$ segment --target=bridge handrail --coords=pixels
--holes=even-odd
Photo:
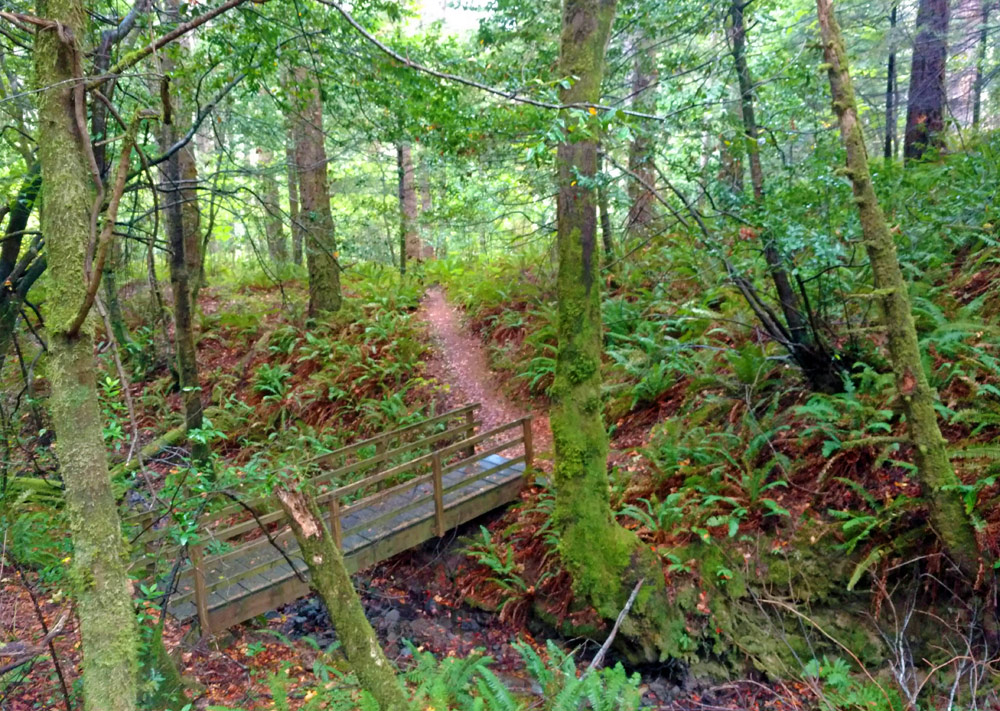
[[[336,476],[360,470],[404,453],[446,438],[459,432],[473,431],[480,423],[473,419],[475,411],[482,406],[478,403],[473,403],[416,423],[369,438],[307,460],[308,463],[321,463],[337,456],[342,456],[373,444],[377,447],[390,439],[464,415],[466,422],[450,427],[442,432],[402,445],[391,450],[384,450],[371,457],[317,475],[309,480],[316,484],[324,483]],[[152,529],[153,523],[168,517],[171,513],[153,510],[123,517],[123,525],[139,525],[147,528],[136,538],[135,543],[150,544],[166,535],[166,529]],[[240,504],[232,504],[199,519],[198,528],[210,524],[219,519],[239,513],[246,508]],[[245,503],[252,508],[270,502],[271,496],[262,496]],[[187,503],[203,498],[198,495],[184,499],[179,503]]]

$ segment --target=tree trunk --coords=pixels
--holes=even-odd
[[[167,193],[165,197],[165,221],[170,252],[169,269],[174,304],[173,309],[178,378],[185,410],[185,424],[189,430],[202,428],[203,410],[194,333],[191,287],[191,261],[186,253],[191,244],[185,232],[183,209],[184,192],[181,188],[182,151],[178,151],[166,161],[162,173]],[[192,457],[200,462],[208,457],[208,449],[203,443],[192,443]],[[164,135],[174,137],[177,133],[173,126],[168,125],[164,127]]]
[[[292,241],[292,260],[294,264],[301,265],[303,261],[303,231],[300,224],[299,201],[299,190],[295,164],[294,138],[286,147],[287,182],[289,210],[289,217],[291,225]]]
[[[927,148],[944,148],[944,108],[946,99],[945,82],[949,12],[948,0],[919,0],[912,60],[910,85],[904,141],[904,157],[909,160],[922,158]]]
[[[896,29],[898,13],[898,8],[895,2],[892,6],[889,18],[890,23],[889,36],[889,55],[887,65],[887,78],[885,100],[885,134],[883,154],[886,160],[890,160],[895,156],[896,136],[896,92],[897,88],[896,65]]]
[[[894,241],[874,190],[869,171],[865,144],[841,32],[834,16],[831,0],[816,0],[833,103],[846,153],[847,174],[852,182],[854,198],[858,208],[865,246],[869,257],[888,341],[889,357],[905,414],[920,483],[929,504],[932,527],[965,574],[975,578],[979,572],[980,564],[975,534],[964,509],[961,494],[952,488],[960,483],[950,464],[945,441],[940,430],[934,408],[936,394],[930,386],[922,364],[907,286],[901,271]]]
[[[407,261],[420,261],[422,257],[421,243],[417,225],[417,197],[415,188],[414,171],[410,146],[406,143],[399,143],[397,148],[398,192],[400,215],[400,249],[402,255],[400,261],[401,273],[405,273]]]
[[[85,114],[82,74],[80,38],[86,37],[86,12],[80,0],[39,0],[37,13],[61,27],[37,32],[34,48],[38,109],[38,141],[44,204],[40,222],[52,271],[47,300],[51,389],[50,408],[73,546],[71,577],[82,639],[84,704],[87,711],[131,711],[136,708],[138,635],[126,563],[127,554],[106,457],[93,356],[92,320],[72,336],[70,327],[86,296],[84,262],[91,236],[91,210],[95,195],[84,142],[76,121],[77,110]]]
[[[131,340],[125,322],[118,293],[117,270],[124,266],[123,252],[121,242],[115,238],[109,248],[109,253],[104,265],[102,277],[108,316],[116,342],[123,345]]]
[[[172,154],[162,166],[164,221],[170,251],[169,270],[173,299],[174,333],[178,379],[185,411],[185,423],[188,429],[201,429],[203,421],[203,408],[195,342],[193,317],[201,265],[201,245],[200,218],[195,187],[197,183],[197,170],[190,146],[186,146]],[[184,135],[189,118],[178,91],[171,91],[172,86],[167,89],[171,108],[160,134],[161,150],[165,151]],[[180,19],[179,0],[168,0],[167,16],[174,24]],[[209,450],[203,443],[192,443],[192,456],[197,461],[206,460]],[[165,55],[162,61],[163,72],[168,75],[175,74],[175,61]]]
[[[40,163],[34,162],[31,166],[9,208],[7,224],[0,242],[0,284],[10,283],[9,287],[0,288],[0,368],[1,372],[8,351],[13,341],[14,329],[21,308],[30,288],[45,269],[45,258],[41,255],[32,258],[30,266],[21,260],[29,259],[30,253],[22,254],[22,248],[24,233],[41,187]],[[25,268],[19,270],[19,262]]]
[[[299,183],[299,217],[303,227],[307,267],[309,278],[309,316],[314,317],[324,312],[335,312],[340,309],[342,301],[339,272],[327,175],[327,161],[322,124],[322,102],[317,79],[302,66],[294,70],[295,86],[304,98],[297,99],[293,118],[296,143],[296,173]]]
[[[628,190],[630,205],[626,229],[629,235],[640,238],[646,236],[657,216],[656,203],[651,193],[644,185],[655,185],[656,179],[654,164],[654,146],[650,133],[650,126],[641,122],[637,125],[635,135],[629,146],[629,170],[643,179],[639,181],[629,181]],[[656,87],[658,80],[657,53],[656,44],[641,30],[634,38],[632,50],[634,54],[631,82],[631,95],[632,109],[640,113],[654,114],[656,110]]]
[[[261,150],[261,174],[263,185],[261,196],[262,206],[264,210],[265,233],[269,257],[272,263],[278,265],[284,264],[287,260],[287,246],[285,238],[278,194],[278,184],[271,171],[273,167],[273,152],[269,150]]]
[[[976,53],[976,68],[973,101],[973,111],[972,124],[975,129],[980,128],[982,104],[982,95],[984,84],[984,67],[986,59],[988,34],[988,26],[991,7],[991,2],[983,1],[979,40]]]
[[[348,661],[364,689],[370,693],[383,711],[404,711],[408,706],[406,694],[389,661],[386,657],[367,618],[344,562],[342,554],[312,501],[302,492],[278,488],[277,496],[290,521],[292,529],[310,571],[310,585],[322,598]]]
[[[608,439],[602,416],[601,377],[602,334],[597,219],[593,182],[597,169],[597,143],[592,137],[573,141],[568,133],[557,151],[558,348],[550,418],[555,452],[554,480],[556,494],[554,524],[560,535],[559,553],[573,579],[575,595],[591,603],[606,619],[614,619],[637,580],[645,577],[650,594],[643,595],[622,631],[641,645],[646,658],[657,658],[655,639],[662,627],[667,605],[659,563],[636,535],[616,524],[610,505],[607,472]],[[604,56],[615,9],[615,0],[565,0],[563,7],[559,76],[576,78],[570,86],[559,91],[562,104],[587,104],[599,101],[604,67]],[[568,124],[578,119],[566,113]]]

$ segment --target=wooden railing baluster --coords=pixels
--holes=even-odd
[[[522,420],[522,430],[525,461],[525,471],[529,470],[533,468],[533,455],[534,457],[533,443],[532,418]]]
[[[195,602],[202,636],[210,637],[212,633],[208,612],[208,596],[203,565],[203,546],[199,544],[190,548],[190,555],[193,571],[195,591]]]
[[[439,538],[444,536],[446,532],[444,518],[443,488],[442,473],[442,465],[440,453],[435,451],[432,458],[433,484],[435,511],[436,533]]]
[[[470,410],[471,411],[466,412],[465,418],[466,422],[466,439],[473,438],[475,431],[475,412]],[[465,451],[465,456],[472,457],[475,453],[475,445],[470,445]]]
[[[330,518],[332,535],[338,548],[343,549],[342,530],[340,511],[339,497],[335,495],[330,499]]]

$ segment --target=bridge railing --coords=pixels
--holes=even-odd
[[[534,454],[530,417],[524,417],[487,431],[456,441],[364,479],[331,489],[315,497],[316,504],[326,509],[325,517],[338,546],[343,548],[344,540],[353,534],[379,527],[433,500],[434,535],[440,536],[461,521],[449,514],[457,504],[446,508],[446,497],[455,490],[469,486],[493,474],[523,462],[526,470],[531,468]],[[227,551],[213,555],[205,555],[206,538],[190,548],[190,563],[179,572],[178,580],[188,578],[193,584],[173,597],[172,604],[195,603],[202,631],[210,629],[209,600],[212,593],[268,572],[287,563],[285,556],[260,556],[261,562],[235,570],[238,561],[251,560],[271,547],[288,548],[294,538],[283,510],[278,508],[253,520],[209,532],[213,540],[232,540],[260,525],[274,526],[270,536],[240,542]],[[344,522],[352,513],[373,507],[411,490],[418,492],[402,504],[387,509],[346,528]],[[383,484],[425,465],[430,467],[430,472],[384,488]],[[519,452],[499,463],[481,464],[493,455],[513,449]],[[466,475],[448,485],[445,481],[447,474],[466,468]],[[418,544],[427,538],[404,542],[403,550]],[[213,578],[212,572],[221,570],[234,571]],[[360,493],[373,488],[376,492],[357,498]],[[478,471],[469,475],[469,468],[478,464]],[[341,504],[345,498],[353,499],[348,505]]]
[[[415,452],[471,437],[481,423],[475,416],[481,405],[475,403],[451,410],[431,418],[372,437],[305,460],[301,466],[320,471],[308,479],[319,492],[327,492],[336,484],[352,476],[410,456]],[[198,516],[196,529],[198,539],[222,543],[272,524],[280,519],[279,508],[272,496],[266,495],[227,505]],[[147,570],[153,560],[173,560],[184,548],[183,544],[167,541],[171,528],[166,524],[174,515],[174,510],[201,503],[204,497],[194,496],[174,504],[172,509],[151,511],[124,517],[125,527],[140,531],[132,540],[133,549],[138,555],[136,566]],[[375,455],[364,457],[360,456],[373,448]]]

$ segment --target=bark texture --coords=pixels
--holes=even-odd
[[[327,174],[327,161],[322,124],[322,102],[317,79],[303,67],[297,67],[294,72],[293,121],[294,125],[296,174],[299,182],[299,220],[302,224],[309,282],[309,316],[314,317],[324,312],[334,312],[340,309],[342,301],[340,282],[340,268],[338,264]]]
[[[310,584],[323,600],[349,663],[362,685],[376,700],[383,711],[404,711],[408,704],[404,690],[391,664],[384,654],[365,613],[344,562],[342,554],[312,501],[302,492],[278,489],[277,496],[291,523],[292,528],[310,572]]]
[[[560,534],[560,553],[573,579],[575,594],[594,605],[605,618],[614,619],[638,578],[660,582],[645,587],[622,633],[642,649],[638,654],[648,659],[658,659],[657,636],[667,604],[658,563],[636,536],[615,523],[610,505],[607,472],[608,439],[602,416],[601,377],[602,335],[599,268],[601,254],[597,232],[596,195],[592,187],[597,168],[598,146],[591,137],[575,141],[571,132],[557,149],[558,350],[550,418],[555,452],[554,478],[556,494],[554,523]],[[559,74],[576,80],[560,92],[563,104],[596,103],[600,96],[605,51],[615,8],[615,0],[565,0],[563,8]],[[569,114],[570,124],[578,118]]]
[[[816,0],[833,103],[846,153],[846,171],[851,181],[862,227],[864,242],[878,291],[883,322],[888,338],[889,357],[904,410],[921,486],[929,504],[932,526],[952,556],[966,574],[976,578],[980,565],[977,542],[959,492],[947,489],[959,483],[949,461],[945,440],[941,433],[934,408],[936,394],[930,386],[922,364],[915,325],[906,284],[901,271],[894,241],[874,190],[868,166],[866,148],[841,32],[834,15],[831,0]]]
[[[949,0],[919,0],[912,60],[910,84],[904,140],[904,155],[906,159],[920,159],[928,148],[942,148],[944,144],[945,77],[947,53],[947,39],[949,19]]]
[[[86,15],[81,0],[39,0],[38,14],[60,24],[37,32],[34,47],[38,110],[38,146],[43,181],[41,227],[45,235],[51,274],[50,293],[47,299],[51,390],[50,407],[73,547],[70,581],[76,599],[82,640],[84,705],[88,711],[131,711],[136,708],[138,635],[126,565],[127,553],[111,482],[102,433],[93,356],[92,321],[86,323],[74,337],[68,333],[86,294],[84,264],[91,237],[91,214],[95,193],[83,136],[76,118],[77,109],[85,115],[80,38],[85,36]]]

